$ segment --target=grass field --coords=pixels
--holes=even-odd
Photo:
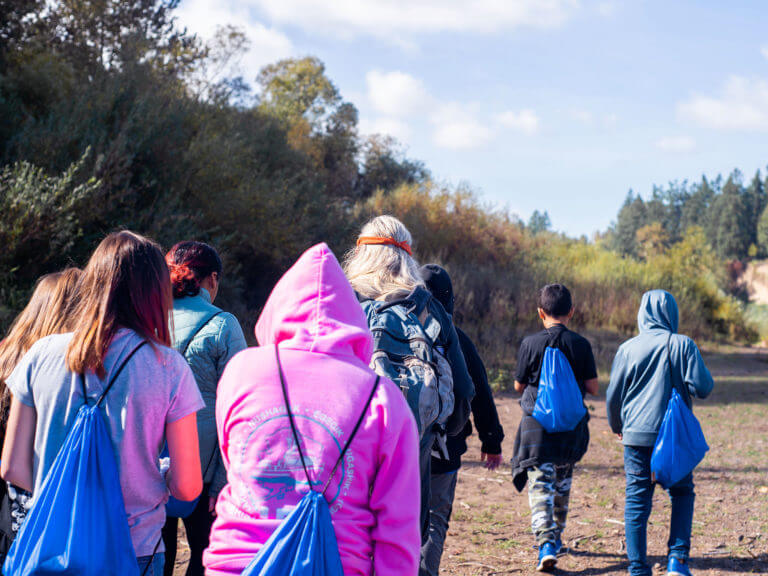
[[[696,411],[712,449],[694,475],[697,498],[694,522],[691,567],[696,575],[768,574],[768,350],[720,347],[704,356],[715,377],[716,387],[710,399],[696,404]],[[508,466],[497,472],[488,472],[479,463],[479,443],[473,437],[460,474],[452,519],[441,571],[443,575],[473,575],[532,574],[536,555],[531,534],[527,492],[517,493],[512,484]],[[588,402],[592,414],[590,450],[575,472],[568,525],[565,536],[566,554],[560,558],[557,573],[585,576],[626,573],[623,527],[623,470],[621,446],[609,429],[605,414],[605,404],[603,396]],[[666,493],[657,489],[649,529],[649,552],[657,574],[664,574],[669,507]],[[516,394],[498,395],[497,403],[506,434],[504,445],[506,463],[510,457],[520,413]],[[184,574],[186,551],[181,543],[176,575]]]

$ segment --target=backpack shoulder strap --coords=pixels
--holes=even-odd
[[[295,423],[290,407],[284,373],[281,365],[279,353],[279,348],[277,344],[275,344],[275,350],[277,366],[279,374],[283,396],[290,425],[300,458],[307,482],[311,491],[314,491],[308,470]]]
[[[186,356],[186,354],[191,344],[195,338],[214,318],[218,316],[224,312],[223,310],[218,310],[218,311],[207,317],[197,328],[187,340],[187,341],[181,352],[182,356]]]
[[[138,345],[137,344],[125,358],[111,377],[107,386],[97,401],[96,406],[100,405],[114,383],[130,360],[138,350],[148,343],[144,338]],[[83,377],[83,387],[84,385],[84,375]]]
[[[367,413],[380,381],[380,376],[377,374],[373,387],[356,424],[352,431],[348,440],[340,454],[322,490],[321,494],[325,495],[331,481],[335,477],[336,472],[359,429]]]

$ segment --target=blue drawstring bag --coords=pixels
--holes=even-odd
[[[673,384],[672,392],[651,457],[651,470],[654,480],[667,490],[689,475],[703,459],[709,448],[699,422],[678,391]],[[672,370],[668,339],[667,346],[667,353],[670,378],[672,380]]]
[[[130,534],[113,446],[99,406],[124,366],[133,355],[147,341],[142,341],[126,358],[94,405],[88,405],[84,379],[80,377],[86,402],[78,411],[75,421],[34,499],[34,504],[13,543],[3,566],[4,576],[60,575],[99,576],[139,576],[139,570]]]
[[[568,359],[560,349],[550,345],[545,350],[541,368],[536,401],[532,415],[542,426],[549,433],[565,432],[574,430],[587,413],[582,394]]]
[[[322,491],[315,491],[307,468],[300,441],[288,399],[284,375],[280,363],[278,350],[276,345],[277,364],[288,416],[294,438],[310,490],[264,544],[253,560],[243,572],[241,576],[343,576],[343,571],[329,506],[324,495],[346,453],[366,414],[379,383],[378,375],[367,402]]]

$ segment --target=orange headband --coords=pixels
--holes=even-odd
[[[397,247],[412,255],[412,251],[409,243],[404,241],[402,242],[397,241],[392,238],[384,237],[379,237],[366,236],[362,237],[359,237],[357,241],[357,246],[364,245],[392,245]]]

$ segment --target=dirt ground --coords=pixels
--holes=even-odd
[[[717,385],[710,399],[697,403],[695,410],[710,444],[710,451],[694,475],[697,497],[693,531],[691,569],[698,575],[768,574],[768,377],[768,357],[764,351],[732,348],[724,353],[706,355]],[[479,463],[479,443],[474,438],[460,474],[441,574],[450,575],[532,574],[536,558],[531,531],[527,492],[518,493],[513,486],[509,469],[489,474]],[[626,574],[623,510],[624,481],[621,445],[608,427],[603,396],[588,403],[591,413],[591,443],[589,452],[575,471],[568,524],[564,538],[568,552],[559,559],[557,574],[588,575]],[[657,489],[649,529],[649,552],[656,573],[665,574],[667,531],[670,509],[666,492]],[[516,395],[503,395],[496,400],[505,430],[505,461],[510,457],[520,413]]]
[[[691,568],[699,576],[754,574],[768,574],[768,351],[732,348],[705,355],[717,385],[710,399],[697,403],[695,410],[712,449],[694,475],[697,497],[693,533]],[[441,571],[445,575],[533,574],[536,557],[530,526],[530,515],[526,492],[518,493],[512,483],[508,465],[498,472],[488,472],[479,463],[479,444],[474,437],[460,473],[453,513]],[[592,417],[590,450],[575,472],[568,525],[564,538],[566,554],[559,559],[557,574],[586,575],[626,574],[623,529],[623,470],[621,445],[608,428],[603,395],[588,402]],[[649,552],[656,574],[664,574],[669,506],[666,494],[657,489],[649,529]],[[501,394],[496,400],[506,435],[504,450],[507,465],[520,415],[516,394]],[[175,574],[183,574],[187,556],[185,545],[181,541]]]

